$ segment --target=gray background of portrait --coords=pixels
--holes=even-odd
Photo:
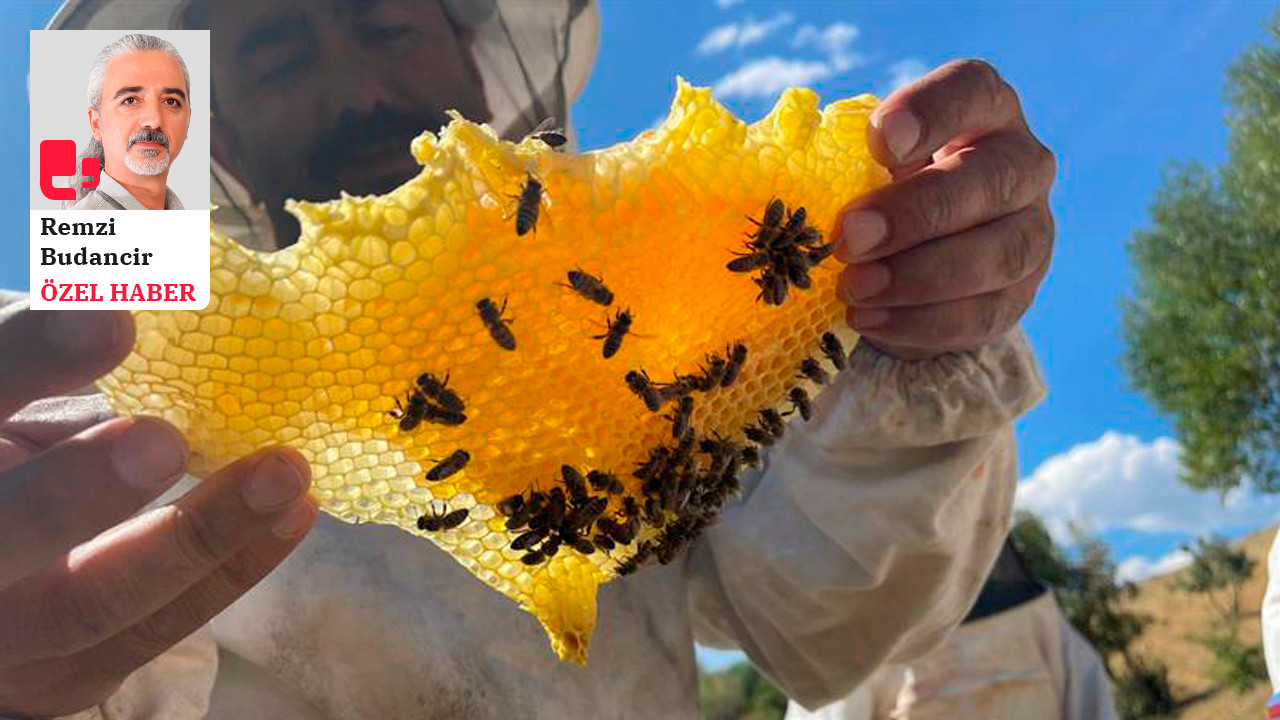
[[[163,38],[174,44],[186,63],[191,79],[191,99],[192,117],[187,140],[178,158],[171,163],[167,184],[176,192],[186,209],[208,209],[210,193],[210,43],[208,30],[57,30],[53,31],[32,31],[28,85],[31,113],[30,155],[31,159],[31,209],[59,210],[59,203],[45,198],[39,188],[39,142],[48,139],[73,139],[79,152],[92,136],[89,126],[86,93],[89,72],[94,59],[104,46],[131,32],[138,32]],[[65,185],[66,180],[55,180],[54,185]]]

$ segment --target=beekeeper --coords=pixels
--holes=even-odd
[[[1054,231],[1046,200],[1056,170],[1053,156],[1029,133],[1014,91],[984,62],[950,62],[891,96],[877,113],[869,141],[897,180],[851,207],[837,228],[849,321],[869,338],[818,400],[815,419],[794,429],[744,482],[744,496],[678,560],[604,585],[590,661],[583,667],[558,663],[535,619],[475,579],[436,546],[393,528],[317,518],[306,496],[308,469],[295,451],[264,448],[187,491],[185,442],[167,425],[151,419],[111,419],[99,396],[59,397],[107,372],[126,355],[135,331],[127,313],[35,313],[13,304],[0,323],[0,529],[0,716],[106,718],[110,720],[593,718],[689,720],[700,717],[693,642],[742,650],[789,695],[811,708],[841,697],[882,663],[920,656],[941,642],[970,608],[1007,532],[1016,477],[1012,423],[1045,393],[1035,362],[1017,326],[1047,269]],[[211,30],[215,223],[248,246],[275,249],[293,237],[281,200],[384,191],[416,172],[407,155],[408,140],[453,107],[516,138],[547,115],[565,121],[596,54],[600,10],[588,0],[386,0],[376,1],[226,0],[191,6],[181,0],[69,0],[49,23],[52,28],[207,28]],[[130,517],[167,490],[172,500]]]

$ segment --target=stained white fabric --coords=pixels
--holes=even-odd
[[[959,627],[942,646],[909,663],[883,665],[849,696],[812,712],[791,703],[785,720],[1116,720],[1109,678],[1100,655],[1066,620],[1051,593],[1045,593],[1033,601]]]
[[[1280,532],[1273,541],[1268,558],[1268,577],[1266,590],[1261,610],[1262,620],[1262,635],[1266,664],[1274,693],[1280,693]]]

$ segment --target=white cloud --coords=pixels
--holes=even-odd
[[[738,25],[734,23],[713,28],[699,43],[697,50],[700,54],[713,54],[732,47],[736,41],[739,31]]]
[[[1133,436],[1110,432],[1095,441],[1081,444],[1046,460],[1018,486],[1017,505],[1040,516],[1055,539],[1064,545],[1071,542],[1070,524],[1077,523],[1093,534],[1118,529],[1149,533],[1175,533],[1196,536],[1208,533],[1255,529],[1275,521],[1280,514],[1280,496],[1261,496],[1244,489],[1233,490],[1221,499],[1216,493],[1197,492],[1179,481],[1178,444],[1168,437],[1146,443]]]
[[[816,47],[826,53],[830,62],[836,71],[842,71],[864,63],[864,59],[860,55],[849,53],[849,47],[859,35],[859,28],[851,24],[838,22],[821,29],[809,24],[804,25],[799,28],[790,45],[794,48]]]
[[[715,83],[714,92],[717,97],[771,97],[789,86],[810,85],[868,62],[863,55],[849,51],[860,30],[851,24],[839,22],[820,28],[808,23],[800,27],[790,42],[791,49],[817,51],[826,57],[822,60],[799,57],[781,57],[774,55],[749,61]],[[710,31],[699,46],[699,53],[708,54],[732,47],[740,47],[760,41],[775,31],[793,22],[794,18],[788,13],[781,13],[765,23],[748,22],[718,27]]]
[[[1139,582],[1155,576],[1162,575],[1185,567],[1191,563],[1192,559],[1191,555],[1184,550],[1176,550],[1165,555],[1154,561],[1142,556],[1133,556],[1120,563],[1117,568],[1117,577],[1120,581]]]
[[[755,97],[770,97],[791,86],[808,86],[833,74],[832,66],[824,62],[809,62],[793,59],[786,59],[774,56],[752,61],[718,80],[714,85],[713,94],[719,98],[736,97],[748,98]]]
[[[722,10],[726,10],[746,1],[744,0],[715,0],[717,7]]]
[[[929,71],[928,67],[923,61],[913,58],[908,58],[892,64],[889,68],[891,93],[921,77]]]
[[[758,21],[750,17],[739,23],[731,23],[712,28],[699,43],[697,50],[698,54],[708,55],[734,48],[741,49],[763,41],[776,31],[794,22],[794,16],[788,12],[780,12],[767,20]]]

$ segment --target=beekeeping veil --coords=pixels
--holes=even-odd
[[[555,117],[574,142],[568,109],[585,84],[595,57],[599,32],[597,0],[421,0],[441,2],[455,28],[471,30],[475,39],[470,45],[472,57],[484,85],[484,94],[492,115],[490,124],[507,138],[519,138],[545,117]],[[51,20],[47,29],[113,29],[120,30],[189,29],[186,19],[201,14],[190,12],[192,5],[218,0],[67,0]],[[265,207],[253,198],[240,180],[214,159],[211,163],[211,188],[214,225],[247,246],[259,249],[275,249],[287,243],[277,238]],[[334,187],[333,196],[342,188]]]

